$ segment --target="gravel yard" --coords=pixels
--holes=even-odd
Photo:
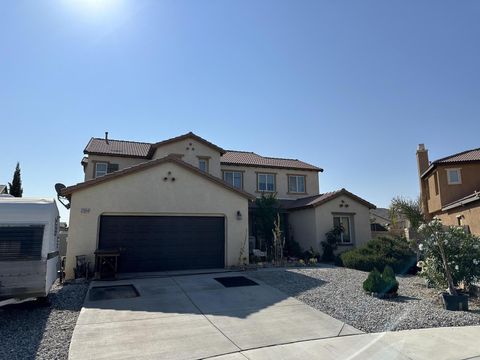
[[[0,308],[0,359],[67,359],[70,341],[88,286],[87,284],[75,284],[63,286],[55,283],[50,294],[51,306],[41,307],[34,302],[27,302],[16,305],[11,305]]]
[[[426,288],[422,279],[415,276],[396,277],[400,284],[397,298],[386,300],[378,299],[365,294],[361,286],[369,273],[340,267],[325,267],[318,268],[294,269],[265,269],[249,272],[250,276],[258,279],[296,298],[313,307],[366,332],[377,332],[436,327],[480,325],[480,299],[470,299],[469,304],[470,312],[455,312],[443,310],[437,290]]]

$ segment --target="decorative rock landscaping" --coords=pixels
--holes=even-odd
[[[365,293],[362,284],[369,274],[365,272],[340,267],[324,266],[317,268],[293,269],[265,269],[247,272],[250,277],[256,278],[300,300],[313,307],[366,332],[376,332],[438,327],[480,325],[480,299],[471,297],[469,303],[470,312],[454,311],[443,310],[441,298],[437,290],[426,287],[424,280],[416,276],[398,276],[399,285],[398,297],[390,299],[381,299],[373,297]]]
[[[88,284],[75,284],[63,286],[55,283],[49,296],[51,304],[50,306],[40,306],[35,302],[27,302],[20,304],[7,306],[0,308],[0,359],[67,359],[71,336],[88,287]]]

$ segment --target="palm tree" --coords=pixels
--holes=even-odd
[[[394,197],[391,202],[390,209],[390,213],[391,219],[393,224],[395,224],[401,216],[407,219],[410,225],[411,230],[410,235],[411,240],[415,243],[415,251],[417,255],[417,262],[419,259],[419,251],[418,247],[420,239],[419,238],[418,229],[421,224],[425,222],[425,218],[422,210],[421,203],[419,198],[415,200],[409,199],[402,197]]]

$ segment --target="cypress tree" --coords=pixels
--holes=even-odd
[[[11,183],[9,183],[9,194],[15,197],[22,197],[23,191],[21,184],[21,175],[19,163],[17,161],[17,163],[13,177],[13,179]]]

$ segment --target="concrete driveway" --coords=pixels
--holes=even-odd
[[[225,287],[214,278],[246,275],[242,273],[217,273],[198,275],[124,280],[112,282],[93,282],[92,287],[119,285],[133,285],[139,293],[139,297],[91,301],[88,295],[77,322],[71,342],[69,356],[70,360],[83,359],[195,359],[219,356],[244,359],[240,352],[285,344],[357,334],[361,332],[255,279],[258,285],[241,287]]]

